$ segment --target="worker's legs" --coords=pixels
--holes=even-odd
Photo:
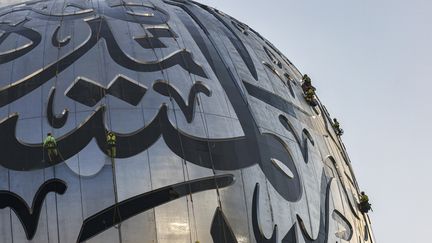
[[[51,149],[47,149],[47,153],[49,162],[52,162],[52,154]]]
[[[58,150],[56,149],[58,148],[52,148],[48,149],[48,155],[50,162],[52,162],[58,158],[59,154]]]
[[[108,156],[112,158],[115,158],[116,156],[116,147],[114,146],[109,146],[107,152],[108,152]]]
[[[310,105],[315,106],[316,104],[314,100],[314,95],[307,95],[306,94],[305,99]]]
[[[55,148],[54,147],[53,152],[54,158],[57,158],[59,154],[57,149]]]
[[[362,201],[361,203],[360,201],[359,208],[362,213],[368,213],[368,212],[371,208],[371,206],[368,201]]]
[[[114,158],[116,157],[116,148],[117,147],[113,146],[111,148],[111,157]]]
[[[47,152],[49,160],[49,162],[53,162],[57,155],[56,149],[52,148],[49,148]]]

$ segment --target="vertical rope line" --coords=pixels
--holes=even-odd
[[[205,110],[204,112],[202,105],[201,107],[202,100],[201,102],[198,102],[199,107],[202,111],[200,114],[204,128],[207,140],[209,139],[210,139],[209,130],[207,122],[205,118]],[[211,147],[208,141],[206,141],[207,145],[210,156],[210,162],[212,166],[212,171],[214,175],[216,175],[216,171],[214,165],[213,159],[211,155]],[[221,204],[220,190],[215,180],[216,189],[218,204],[221,210],[223,210],[222,203]],[[202,99],[200,96],[197,96],[198,100],[199,101]],[[193,80],[192,76],[193,75],[189,73],[191,80]],[[186,46],[184,41],[182,38],[183,45]],[[183,11],[185,10],[180,10]]]
[[[47,235],[48,243],[50,242],[49,225],[50,225],[49,223],[48,210],[48,200],[47,200],[48,198],[47,197],[44,203],[45,207],[45,219],[47,224],[46,225],[46,231]],[[43,169],[43,180],[45,183],[46,179],[46,172],[45,170],[47,169]]]
[[[77,153],[76,155],[76,159],[78,168],[78,172],[79,190],[80,194],[81,212],[81,219],[83,222],[84,218],[84,209],[83,202],[82,185],[82,181],[80,163],[80,153]],[[78,113],[77,108],[77,102],[75,101],[73,102],[74,110],[74,118],[75,126],[79,125],[78,124],[77,117]],[[76,75],[76,70],[75,65],[72,65],[73,74],[74,78]],[[75,39],[73,38],[72,37],[73,51],[75,51]],[[75,34],[74,27],[71,34],[72,35],[74,35]]]
[[[149,168],[150,186],[151,190],[154,190],[153,183],[152,171],[151,167],[150,158],[150,152],[148,148],[146,151],[148,168]],[[156,242],[158,242],[158,234],[156,224],[156,214],[155,209],[152,209],[152,211],[155,223],[155,232]],[[140,105],[141,107],[141,111],[144,125],[145,127],[145,109],[144,104],[142,101]],[[128,26],[128,30],[131,35],[131,31],[129,25]],[[140,27],[142,27],[141,24]]]
[[[169,89],[168,91],[172,108],[176,127],[179,128],[179,124],[178,120],[175,106],[175,102]],[[181,158],[182,162],[182,170],[183,178],[184,182],[189,180],[189,176],[187,167],[187,163],[185,159]],[[191,226],[191,220],[189,204],[189,200],[186,196],[186,202],[188,219],[189,229],[193,228]],[[163,76],[166,77],[166,81],[167,81],[169,85],[171,83],[168,70],[167,72],[162,72]],[[180,143],[181,150],[183,155],[185,154],[183,145],[180,139],[180,136],[178,136]],[[192,241],[192,234],[191,230],[189,230],[189,235],[191,243]],[[162,59],[164,55],[162,49],[159,50]],[[168,68],[165,68],[161,63],[160,66],[161,70],[165,70]],[[191,196],[191,189],[189,189],[189,196]],[[157,56],[156,52],[155,50],[155,55]],[[179,133],[178,130],[177,133]],[[192,200],[191,203],[192,205]]]
[[[195,234],[195,238],[199,241],[197,226],[194,203],[193,198],[193,194],[189,192],[190,201],[191,199],[192,215],[193,221]],[[188,180],[190,180],[189,170],[186,162],[183,158],[186,169],[186,175]],[[195,81],[192,76],[192,75],[189,70],[188,75],[190,80],[193,88]],[[176,44],[179,49],[183,49],[182,48],[178,40],[173,36],[172,40],[174,40]],[[197,103],[198,109],[199,109],[203,108],[200,105],[199,99],[199,94],[195,97]],[[165,23],[171,31],[173,29],[172,28],[169,23]],[[181,38],[184,47],[186,47],[186,45],[183,39],[179,36],[178,38]],[[187,63],[182,54],[182,59],[185,64],[187,65]],[[178,128],[177,121],[177,116],[176,118],[176,124]],[[182,151],[184,155],[184,152],[183,148],[182,146]],[[193,103],[191,104],[187,104],[190,105],[196,105]],[[202,114],[200,114],[201,116],[202,118]],[[191,88],[190,93],[192,90]]]
[[[11,235],[11,239],[12,243],[14,242],[13,224],[13,220],[12,213],[13,210],[9,208],[9,215]],[[10,86],[13,82],[13,77],[15,65],[15,60],[14,60],[11,65],[11,70],[9,78],[9,84]],[[11,191],[11,180],[10,169],[7,169],[8,185],[8,190]],[[8,114],[8,118],[10,115],[11,111],[10,102],[7,106]],[[18,40],[22,37],[17,37],[15,43],[15,48],[17,48],[18,44]],[[28,13],[26,17],[25,18],[30,14]],[[5,33],[6,35],[6,32]]]
[[[11,231],[11,239],[12,243],[14,242],[13,226],[12,209],[9,209],[9,216]],[[10,86],[12,83],[13,78],[15,63],[15,61],[13,61],[11,67],[10,77],[9,84]],[[7,169],[8,179],[8,190],[11,191],[11,180],[10,169]],[[18,36],[20,37],[17,37],[15,42],[15,46],[17,49],[18,44],[18,40],[22,37]],[[10,116],[11,108],[9,103],[8,106],[8,116]],[[43,105],[43,98],[41,93],[41,108]],[[43,64],[42,64],[44,67],[44,58],[45,54],[43,51],[43,57],[42,55]],[[43,118],[43,114],[41,111],[40,119],[42,120]],[[41,133],[43,130],[43,126],[41,121]],[[43,178],[45,181],[45,170],[43,173]],[[24,18],[27,18],[29,14],[29,12],[26,17]],[[48,233],[48,228],[47,230],[47,235]],[[48,242],[49,240],[49,235],[48,237]],[[45,50],[45,45],[44,48]]]
[[[44,106],[43,87],[42,85],[41,89],[40,104],[41,108],[40,117],[41,138],[42,143],[44,140],[44,132],[43,123],[44,115],[44,111],[42,107],[44,107]],[[44,35],[45,38],[43,38],[43,44],[42,63],[42,69],[45,69],[45,61],[46,45],[46,35]],[[47,33],[48,28],[48,24],[45,25],[45,31],[43,32]],[[43,156],[42,156],[45,161],[44,155],[45,155],[43,146],[41,153],[42,151]],[[53,12],[52,11],[53,6],[51,6],[49,13]]]
[[[188,219],[189,231],[189,238],[192,243],[192,235],[191,228],[192,230],[191,219],[191,215],[189,205],[189,200],[186,196],[187,215]],[[181,158],[182,162],[182,168],[183,180],[186,181],[190,181],[187,167],[187,163],[185,159]],[[175,103],[172,97],[170,90],[167,91],[169,95],[172,108],[176,127],[178,128],[179,126],[177,115],[175,107]],[[162,63],[159,64],[162,74],[166,79],[169,85],[171,83],[168,70],[167,72],[162,71],[168,69],[162,65]],[[183,144],[182,144],[180,139],[179,138],[181,150],[183,155],[185,154]],[[159,51],[160,55],[160,59],[164,57],[163,50],[161,49]],[[151,47],[154,52],[156,57],[159,57],[157,56],[155,48]],[[191,197],[191,202],[192,208],[193,210],[193,202],[192,197]],[[189,196],[191,196],[191,191],[191,189],[189,189]],[[165,24],[168,26],[168,23]],[[196,232],[196,227],[195,230]]]
[[[150,153],[148,148],[145,152],[147,157],[147,162],[149,170],[149,175],[150,187],[152,191],[153,189],[153,185],[150,158]],[[145,126],[145,108],[143,102],[140,102],[141,112],[142,117],[143,121],[143,125]],[[158,241],[158,233],[156,227],[155,228],[155,232],[156,242]],[[127,24],[128,28],[129,35],[132,36],[132,32],[129,24]],[[156,214],[154,209],[153,208],[152,213],[156,224]],[[138,80],[140,84],[141,82],[141,78],[138,72]],[[133,45],[131,46],[134,51],[135,54],[135,49]],[[142,5],[144,5],[142,1]]]
[[[56,225],[58,241],[60,243],[61,241],[59,225],[59,221],[58,202],[58,197],[56,192],[54,195],[55,204],[56,216]],[[60,51],[61,45],[60,47],[60,42],[58,42],[57,51],[57,65],[55,77],[54,82],[54,88],[57,89],[58,77],[58,70],[59,64],[58,64],[60,57]],[[63,15],[65,10],[67,6],[66,1],[63,3],[62,10],[62,15],[59,26],[59,32],[63,24],[64,19]],[[56,166],[53,166],[53,177],[56,178]],[[55,123],[54,122],[54,115],[52,118],[51,124]],[[63,156],[62,156],[60,151],[57,151],[62,158],[63,160]],[[58,40],[58,35],[54,37]]]
[[[247,211],[248,213],[249,211],[249,210],[247,201],[245,183],[243,169],[240,169],[240,173],[242,181],[243,192],[244,196],[244,204]],[[271,202],[271,200],[269,192],[268,181],[269,180],[265,179],[266,188],[267,192],[267,196],[269,200],[272,223],[274,223],[274,217],[273,210]],[[248,230],[250,239],[254,238],[253,234],[253,230],[251,229],[249,223],[248,225]],[[248,109],[252,110],[252,107],[251,107],[249,102],[246,96],[246,100]],[[233,64],[234,65],[235,63],[231,56],[232,55],[228,55],[229,59]],[[250,218],[249,214],[246,214],[246,219],[247,217],[248,222],[250,222]],[[234,69],[237,76],[238,77],[240,78],[237,69]],[[229,53],[231,53],[226,46],[224,46],[225,50]],[[270,79],[266,71],[267,77]],[[254,50],[255,54],[257,53]],[[272,87],[274,88],[273,84]],[[229,105],[231,105],[230,102]]]
[[[48,202],[46,199],[44,204],[45,206],[46,225],[47,237],[48,243],[50,242],[49,226],[48,207]],[[45,28],[45,32],[43,58],[43,68],[45,68],[45,59],[46,45],[47,40],[48,24],[46,24]],[[44,138],[44,132],[43,125],[45,116],[44,113],[44,109],[41,108],[41,131],[42,141],[44,141],[43,136]],[[42,85],[41,90],[41,107],[44,107],[44,90]],[[56,6],[57,0],[55,0],[50,9],[49,14],[51,15],[55,6]],[[46,169],[43,169],[43,181],[47,180],[46,179]],[[57,76],[57,69],[56,71],[56,75],[54,81],[53,79],[54,84],[54,88],[55,87]],[[44,158],[44,149],[42,145],[42,150],[43,156]],[[60,54],[57,54],[57,62],[58,60],[58,55]],[[58,222],[56,226],[58,229]],[[54,133],[53,129],[50,130]],[[55,171],[54,174],[55,176]]]
[[[112,151],[112,148],[105,148],[111,150],[109,153],[111,162],[113,190],[115,203],[115,211],[113,215],[113,222],[115,222],[115,217],[118,216],[120,221],[116,228],[118,227],[118,232],[119,242],[122,243],[121,220],[121,214],[118,208],[118,202],[119,202],[118,198],[117,181],[116,164],[115,157]],[[101,96],[105,101],[107,105],[105,111],[106,119],[108,122],[109,130],[112,131],[112,126],[111,113],[110,104],[105,92],[101,90]],[[104,12],[102,12],[101,21],[100,19],[99,26],[97,35],[98,47],[98,55],[101,55],[101,60],[104,64],[106,59],[104,50],[101,50],[100,46],[101,44],[99,43],[102,23],[104,16]],[[101,75],[101,68],[98,62],[98,67],[99,77],[104,76],[103,79],[105,83],[109,83],[107,77],[103,75]],[[103,127],[105,134],[105,139],[107,140],[108,133],[106,127]],[[99,0],[97,3],[99,9],[101,9]],[[108,141],[106,140],[106,146],[107,144]]]
[[[13,225],[12,213],[12,209],[10,208],[9,208],[9,215],[10,223],[11,237],[12,243],[14,242]],[[11,184],[10,175],[10,171],[9,169],[7,170],[8,176],[8,190],[11,191]]]
[[[11,239],[12,243],[14,243],[14,239],[13,226],[14,226],[13,222],[12,211],[13,211],[10,207],[9,210],[9,215],[10,227]],[[9,85],[11,85],[13,81],[12,82],[13,78],[15,63],[15,61],[13,61],[11,65],[11,71],[9,77]],[[8,185],[8,191],[11,191],[11,182],[10,169],[7,169]],[[8,113],[8,117],[9,117],[11,112],[9,111],[11,110],[10,103],[9,103],[7,107]],[[18,37],[17,40],[15,42],[15,48],[17,48],[18,42]]]
[[[169,73],[168,72],[164,72],[165,69],[161,63],[159,63],[161,73],[168,83],[170,83],[169,77]],[[173,110],[176,123],[177,128],[178,127],[178,123],[176,115],[174,103],[172,97],[173,96],[169,93],[171,105],[173,106]],[[188,218],[189,228],[191,228],[190,221],[190,216],[189,201],[187,197],[186,199],[186,203],[188,214]],[[186,177],[185,168],[186,161],[183,159],[182,166],[183,176],[183,180],[186,181]],[[128,7],[124,0],[122,0],[123,6],[126,10],[127,7],[129,11],[134,12],[134,10]],[[147,33],[143,24],[139,24],[140,26],[146,34],[147,36]],[[157,55],[154,47],[152,45],[152,49],[154,54],[158,59],[158,55]],[[192,241],[192,235],[190,229],[189,232],[190,241]],[[184,149],[182,144],[180,144],[183,155],[184,153]],[[161,49],[160,52],[163,58],[163,52]],[[150,41],[150,45],[152,44]]]
[[[204,128],[204,129],[207,139],[209,139],[209,131],[207,122],[205,118],[205,114],[202,106],[201,105],[202,102],[200,102],[202,98],[198,95],[197,97],[197,101],[199,109],[201,110],[200,114]],[[213,159],[211,155],[211,147],[208,141],[206,141],[209,153],[210,156],[209,156],[212,167],[212,171],[214,175],[216,175],[216,171],[214,165]],[[220,209],[223,211],[223,209],[221,201],[220,190],[215,180],[217,198],[218,204]],[[194,80],[192,75],[189,71],[189,75],[192,82],[193,84]],[[186,46],[184,39],[182,39],[183,45]],[[177,40],[175,40],[178,46],[179,46],[179,44]],[[182,55],[182,57],[184,61],[184,57]],[[195,215],[194,218],[195,220]]]
[[[182,168],[183,180],[185,181],[190,181],[189,174],[187,165],[187,161],[185,159],[181,158],[182,162]],[[189,205],[189,200],[186,196],[186,202],[188,219],[189,229],[189,235],[191,243],[192,241],[192,235],[191,228],[192,230],[191,220],[191,216]],[[175,103],[172,97],[172,95],[170,90],[168,90],[169,95],[171,104],[172,106],[174,117],[176,127],[179,128],[179,124],[177,114],[175,107]],[[166,80],[169,84],[171,83],[168,71],[164,72],[162,70],[166,70],[167,68],[162,65],[164,64],[160,63],[160,66],[163,75],[166,76]],[[189,187],[189,195],[191,202],[190,202],[192,210],[194,209],[193,204],[193,200],[191,190]],[[181,150],[184,157],[185,151],[184,153],[184,148],[179,136],[178,136],[180,143]],[[162,49],[160,49],[159,52],[161,56],[159,57],[163,58],[164,54]],[[156,57],[157,55],[155,49],[156,48],[152,48],[155,53]],[[196,234],[196,225],[194,225],[195,232]],[[167,25],[169,29],[170,27],[167,22],[166,25]],[[196,221],[193,217],[193,221],[196,222]],[[177,134],[179,134],[179,131],[177,131]],[[194,215],[193,211],[192,215]],[[175,37],[174,40],[175,42]]]

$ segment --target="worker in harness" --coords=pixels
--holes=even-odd
[[[107,135],[107,146],[108,146],[107,150],[108,154],[111,158],[115,158],[116,156],[116,136],[113,132],[109,131]]]
[[[309,88],[305,93],[305,99],[310,105],[315,106],[316,106],[316,103],[314,99],[315,97],[315,91],[311,88]]]
[[[306,74],[304,74],[302,78],[302,82],[303,82],[301,86],[302,88],[304,93],[305,93],[310,89],[312,89],[314,92],[316,89],[316,88],[312,86],[310,77]]]
[[[366,195],[364,191],[362,191],[359,200],[360,200],[359,207],[360,211],[363,213],[368,213],[369,210],[371,210],[371,204],[369,203],[369,199],[367,195]]]
[[[340,127],[340,123],[336,120],[338,119],[334,118],[333,121],[332,127],[333,125],[334,130],[336,133],[336,135],[341,136],[343,134],[343,130]]]
[[[45,139],[43,144],[43,148],[46,149],[48,156],[50,162],[53,162],[58,156],[57,144],[55,139],[52,135],[51,133],[47,133],[47,137]]]

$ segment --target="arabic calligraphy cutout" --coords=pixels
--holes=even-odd
[[[293,125],[289,122],[288,118],[283,115],[280,115],[279,118],[280,123],[284,126],[284,128],[290,132],[294,137],[296,141],[300,148],[302,155],[306,164],[309,160],[309,145],[308,141],[314,146],[315,143],[312,137],[307,129],[305,127],[302,131],[301,139]]]
[[[259,220],[259,190],[260,186],[257,182],[254,190],[252,208],[252,222],[254,235],[257,242],[258,243],[277,243],[278,241],[278,227],[276,224],[273,228],[273,232],[270,238],[266,238],[262,230]]]
[[[24,37],[30,41],[29,43],[6,52],[0,53],[0,64],[8,63],[9,62],[27,54],[37,46],[39,45],[42,39],[41,35],[36,31],[32,29],[22,26],[30,19],[26,19],[21,22],[15,25],[8,23],[0,23],[0,30],[5,31],[0,37],[0,45],[13,33],[17,34]]]
[[[83,242],[124,221],[148,210],[177,199],[188,195],[203,191],[226,187],[230,185],[234,182],[234,175],[219,175],[183,182],[168,186],[138,195],[120,202],[93,215],[84,220],[77,242]]]
[[[320,219],[319,230],[317,238],[313,239],[308,232],[305,226],[303,221],[299,215],[297,215],[297,220],[305,243],[328,243],[329,226],[330,210],[330,199],[331,185],[334,180],[333,178],[330,178],[327,183],[327,179],[323,171],[321,179],[321,184],[320,215]]]
[[[335,234],[337,237],[346,241],[350,241],[352,239],[353,233],[353,228],[351,224],[348,220],[342,213],[337,210],[334,210],[332,214],[332,217],[343,229],[335,233]]]
[[[162,26],[152,26],[150,27],[146,27],[145,29],[151,33],[153,37],[158,38],[177,38],[178,36],[173,30],[168,27]]]
[[[297,201],[300,197],[302,193],[302,189],[295,164],[285,143],[277,136],[270,134],[263,134],[260,132],[252,114],[237,81],[216,48],[216,43],[211,35],[201,34],[199,27],[203,33],[209,33],[206,28],[203,22],[206,18],[201,11],[201,9],[192,4],[169,1],[163,1],[174,6],[180,7],[183,11],[176,12],[178,16],[182,21],[208,62],[217,77],[233,107],[241,125],[245,136],[218,142],[209,141],[209,144],[205,144],[201,147],[195,147],[200,151],[207,151],[210,146],[211,149],[210,154],[216,167],[220,168],[231,169],[243,168],[252,162],[259,164],[264,173],[279,194],[289,201]],[[287,166],[294,174],[294,179],[290,178],[278,168],[271,163],[272,158],[279,160]],[[186,156],[188,161],[195,161],[197,157],[207,159],[207,155],[199,153],[195,150],[190,152],[196,156],[190,157]],[[231,165],[227,165],[225,161],[230,161],[230,156],[234,156],[238,162],[237,166]],[[181,140],[183,144],[189,144],[187,140]]]
[[[250,84],[249,82],[243,81],[243,83],[246,89],[250,95],[276,108],[296,118],[296,114],[294,110],[294,106],[283,98],[266,90],[254,85]]]
[[[160,94],[164,96],[171,97],[174,99],[182,111],[188,122],[191,123],[193,119],[195,112],[195,101],[197,94],[202,93],[209,97],[211,95],[211,91],[208,86],[206,86],[203,82],[197,81],[193,84],[189,93],[188,99],[188,103],[185,102],[180,93],[176,88],[164,80],[157,80],[153,85],[153,89]]]
[[[26,201],[16,194],[9,191],[0,191],[0,209],[5,209],[3,208],[9,207],[13,210],[23,226],[28,240],[32,240],[37,230],[37,228],[42,206],[45,199],[48,193],[53,192],[60,194],[64,194],[67,188],[66,184],[64,181],[57,179],[51,179],[42,184],[39,188],[34,197],[33,202],[31,208],[27,205]]]
[[[165,48],[167,47],[163,42],[158,39],[160,38],[145,36],[143,37],[136,37],[134,38],[137,43],[142,47],[146,49],[161,48]]]
[[[212,236],[213,242],[228,243],[236,243],[238,242],[228,221],[221,209],[218,207],[215,212],[212,223],[211,229],[210,231]]]
[[[69,44],[71,39],[71,36],[69,35],[60,40],[59,39],[59,31],[61,27],[60,24],[56,29],[52,36],[52,41],[51,41],[53,46],[58,47],[58,48],[63,47]]]
[[[134,106],[137,106],[148,89],[143,85],[123,75],[117,75],[110,83],[107,89],[100,84],[95,81],[88,79],[84,77],[78,77],[66,91],[66,96],[80,103],[90,107],[94,106],[102,99],[108,94],[120,99]]]
[[[47,119],[49,124],[54,128],[60,128],[64,126],[67,120],[69,113],[70,112],[66,109],[65,108],[59,116],[54,115],[54,100],[56,89],[55,87],[52,87],[49,94],[49,98],[47,106]]]
[[[176,65],[179,65],[191,73],[203,77],[207,77],[202,67],[195,62],[192,55],[188,50],[183,49],[174,52],[160,60],[154,61],[143,61],[132,58],[123,52],[116,41],[114,36],[108,24],[104,18],[93,18],[85,20],[91,31],[88,39],[74,50],[62,57],[56,62],[52,63],[28,76],[11,84],[0,88],[0,108],[20,98],[38,88],[45,83],[67,68],[84,55],[90,50],[103,38],[106,42],[108,52],[114,62],[123,67],[132,70],[142,72],[154,72],[159,71],[161,67],[169,68]]]
[[[157,114],[147,126],[128,134],[117,133],[117,158],[128,158],[143,152],[161,138],[176,155],[189,162],[205,168],[220,170],[236,170],[258,164],[271,184],[284,199],[294,202],[301,198],[302,192],[299,175],[289,150],[284,141],[276,135],[260,132],[246,101],[246,93],[296,118],[293,104],[276,95],[245,81],[237,81],[218,49],[216,42],[207,30],[203,10],[213,15],[218,21],[217,26],[223,31],[242,59],[256,81],[257,75],[254,62],[242,40],[236,33],[236,28],[247,37],[249,28],[234,21],[228,21],[217,11],[199,4],[195,5],[185,2],[164,1],[185,11],[176,12],[203,54],[220,83],[233,107],[243,129],[244,136],[222,139],[213,139],[196,137],[186,133],[172,124],[168,117],[166,104],[162,104]],[[144,28],[153,36],[136,37],[135,41],[144,49],[163,48],[168,47],[158,38],[178,38],[177,34],[166,25],[170,15],[152,5],[126,3],[122,5],[103,5],[90,9],[74,4],[68,4],[66,14],[49,13],[43,8],[37,10],[29,5],[15,11],[31,10],[30,17],[52,21],[82,19],[88,25],[89,35],[86,41],[57,61],[26,77],[0,89],[0,107],[6,106],[40,87],[82,57],[102,39],[106,42],[108,52],[113,61],[122,67],[139,72],[159,72],[161,67],[168,68],[178,65],[188,72],[204,78],[209,77],[203,67],[195,61],[191,52],[185,49],[178,50],[159,60],[147,61],[137,60],[121,50],[105,16],[136,23],[153,25]],[[169,186],[133,197],[101,211],[85,220],[78,238],[79,242],[87,240],[117,224],[147,210],[192,193],[226,187],[235,181],[232,175],[198,179]],[[119,75],[106,87],[83,77],[78,77],[66,92],[66,96],[86,106],[93,107],[108,94],[135,106],[139,105],[148,88],[124,75]],[[15,131],[19,114],[13,114],[0,122],[0,147],[11,152],[0,158],[0,165],[12,170],[27,171],[49,168],[64,161],[58,160],[49,164],[43,162],[44,154],[41,144],[29,144],[16,138]],[[105,154],[105,135],[108,131],[104,122],[105,107],[99,105],[89,117],[73,130],[58,138],[58,146],[65,160],[82,151],[93,138]],[[0,208],[11,207],[20,219],[26,231],[27,238],[31,239],[35,234],[41,206],[47,193],[52,191],[62,195],[66,190],[66,184],[59,180],[50,180],[42,185],[36,194],[31,210],[19,196],[10,192],[0,191]],[[212,91],[202,81],[196,81],[185,100],[177,88],[163,80],[156,80],[152,87],[157,93],[174,99],[189,123],[193,122],[197,96],[200,92],[209,97]],[[11,32],[23,36],[31,42],[10,52],[0,53],[0,64],[12,61],[26,54],[41,43],[40,33],[23,26],[29,19],[17,24],[0,23],[0,30],[6,31],[0,35],[0,46]],[[297,242],[296,228],[298,224],[306,243],[327,243],[329,220],[329,192],[331,180],[327,184],[325,203],[321,196],[320,229],[317,239],[312,239],[308,233],[301,218],[297,216],[297,220],[281,242]],[[222,210],[217,208],[213,219],[211,234],[215,242],[237,243],[233,231]],[[278,230],[275,224],[271,238],[266,238],[261,230],[259,219],[259,184],[256,184],[253,199],[252,216],[254,235],[258,243],[277,243]],[[308,162],[308,143],[315,144],[309,130],[303,129],[300,137],[285,116],[281,115],[278,120],[292,133],[301,149],[304,160]],[[54,86],[49,93],[47,112],[48,123],[54,128],[62,128],[68,119],[68,110],[64,109],[60,115],[54,115],[54,98],[56,90]],[[51,39],[52,46],[60,48],[70,44],[71,35],[60,39],[58,25]],[[292,96],[295,97],[287,72],[282,76],[272,64],[265,63],[282,81],[286,78]],[[273,52],[264,47],[265,51],[274,65],[282,69],[282,63]]]

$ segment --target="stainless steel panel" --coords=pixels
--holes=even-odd
[[[174,201],[156,208],[155,209],[155,220],[157,231],[157,242],[187,242],[191,241],[190,223],[190,213],[188,209],[189,200],[186,198],[181,198]],[[149,154],[151,177],[152,184],[155,189],[180,182],[185,180],[185,169],[181,159],[169,152],[164,143],[160,139],[153,147],[149,149]]]
[[[299,243],[306,242],[302,234],[321,242],[326,235],[330,242],[346,242],[346,220],[353,229],[351,242],[358,242],[365,234],[365,226],[371,227],[357,210],[357,184],[340,143],[322,111],[317,113],[305,102],[300,85],[301,74],[281,53],[256,32],[227,15],[192,2],[150,0],[118,1],[56,0],[24,5],[7,14],[6,8],[0,10],[0,41],[0,110],[2,135],[0,141],[3,150],[0,159],[0,195],[5,208],[0,210],[0,242],[75,242],[86,237],[85,242],[220,242],[262,243],[262,238],[270,238],[277,224],[279,242],[296,230]],[[19,218],[21,214],[10,209],[20,205],[32,205],[37,193],[51,190],[36,206],[42,207],[39,221],[27,223],[37,227],[34,237],[26,237],[25,228]],[[58,161],[36,160],[44,151],[41,144],[48,132],[52,132],[61,148],[59,152],[69,156]],[[116,132],[121,156],[112,159],[106,155],[106,134],[107,130]],[[289,199],[283,192],[286,177],[297,182],[298,199]],[[62,180],[67,187],[63,195],[43,186],[51,179]],[[293,164],[291,170],[275,157],[281,154],[292,157]],[[54,127],[53,121],[60,118],[64,109],[68,110],[68,117],[63,126]],[[231,184],[223,184],[217,179],[232,174],[236,180]],[[133,142],[123,142],[143,130],[149,132]],[[91,129],[73,139],[67,140],[90,123]],[[152,139],[156,141],[140,151],[129,152]],[[196,90],[196,82],[206,86],[211,95]],[[292,126],[292,132],[278,118],[284,115]],[[48,107],[49,95],[55,87],[54,104]],[[288,88],[285,73],[291,77],[292,95]],[[302,129],[308,129],[313,142],[304,137]],[[254,194],[259,184],[259,199],[254,205]],[[10,200],[20,198],[24,200],[9,206]],[[54,116],[49,121],[47,108],[52,109]],[[16,129],[13,124],[14,113],[18,114]],[[168,114],[159,113],[166,105]],[[343,216],[331,217],[336,210]],[[259,94],[254,93],[246,87],[253,87]],[[21,154],[31,154],[24,161]],[[104,106],[104,113],[95,113]]]

